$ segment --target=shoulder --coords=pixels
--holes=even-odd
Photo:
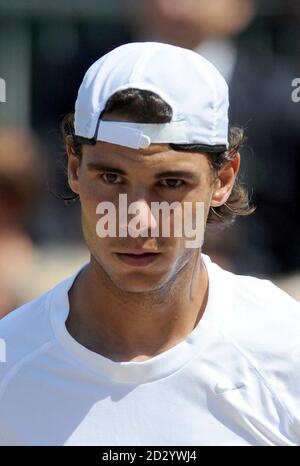
[[[269,280],[246,276],[237,275],[227,272],[228,282],[230,284],[232,295],[232,314],[228,326],[232,332],[244,337],[256,335],[260,342],[264,341],[269,346],[281,346],[275,338],[281,336],[281,341],[289,335],[289,339],[293,337],[298,341],[299,337],[300,315],[300,303]],[[259,329],[259,333],[254,333]]]
[[[269,280],[252,277],[236,275],[226,271],[227,282],[231,292],[231,306],[223,326],[222,332],[226,339],[232,343],[241,356],[247,358],[250,365],[264,383],[266,387],[279,402],[284,410],[288,412],[292,418],[298,419],[299,424],[298,428],[300,437],[300,409],[298,400],[300,399],[300,303],[283,291]]]
[[[266,279],[262,279],[251,276],[238,275],[223,269],[213,262],[206,255],[205,262],[208,264],[215,283],[214,291],[218,293],[220,296],[224,296],[223,301],[227,303],[228,311],[225,317],[225,325],[228,331],[234,335],[253,338],[255,336],[264,336],[264,340],[270,336],[271,340],[269,343],[274,342],[274,333],[283,331],[291,332],[299,339],[300,309],[300,302],[297,301],[271,281]],[[260,329],[259,335],[256,334],[257,329]]]
[[[51,289],[37,298],[27,303],[16,309],[0,320],[0,385],[5,377],[14,369],[22,365],[25,361],[29,361],[52,344],[55,343],[55,336],[52,327],[50,317],[50,304],[55,297],[59,302],[60,296],[67,295],[67,291],[75,276],[71,276],[59,283]]]
[[[49,296],[49,291],[38,298],[29,302],[13,311],[2,319],[0,321],[0,345],[1,349],[0,360],[0,385],[4,376],[17,364],[21,364],[22,360],[39,349],[44,344],[52,338],[47,309],[47,303]]]

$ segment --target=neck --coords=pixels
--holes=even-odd
[[[66,324],[69,333],[80,343],[89,349],[115,361],[144,360],[163,352],[185,339],[198,323],[202,316],[206,305],[208,292],[208,278],[206,269],[201,259],[201,253],[199,249],[199,254],[182,269],[173,282],[159,290],[142,293],[135,293],[124,291],[115,286],[96,261],[92,259],[90,263],[76,279],[69,293],[70,311]]]

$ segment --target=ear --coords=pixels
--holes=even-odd
[[[80,165],[80,161],[78,157],[75,153],[71,144],[67,142],[66,146],[66,150],[68,159],[68,183],[71,189],[74,193],[79,194],[79,186],[78,173]]]
[[[240,155],[241,154],[237,153],[234,159],[227,162],[220,170],[214,183],[214,187],[211,200],[211,207],[218,207],[224,204],[228,199],[231,193],[240,165]]]

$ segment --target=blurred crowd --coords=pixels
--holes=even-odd
[[[67,205],[61,199],[62,194],[68,195],[65,169],[66,161],[59,131],[59,124],[64,114],[74,109],[78,87],[88,66],[107,51],[129,41],[161,41],[193,49],[213,62],[227,81],[230,91],[230,124],[244,128],[247,138],[241,153],[242,163],[239,177],[248,187],[257,212],[249,217],[239,219],[233,226],[221,232],[207,230],[204,250],[219,264],[234,272],[271,279],[300,301],[300,215],[298,207],[300,200],[300,104],[292,101],[292,81],[300,75],[300,4],[295,0],[278,1],[228,0],[125,0],[126,14],[101,17],[44,18],[25,19],[29,25],[31,43],[30,117],[26,125],[7,124],[0,115],[0,318],[15,307],[35,297],[66,276],[72,273],[88,259],[88,252],[83,244],[80,225],[80,210],[78,204]],[[5,69],[0,69],[0,76],[5,78]]]

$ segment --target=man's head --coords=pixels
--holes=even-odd
[[[132,21],[139,38],[145,40],[150,38],[193,49],[199,45],[202,41],[214,38],[229,38],[241,32],[246,28],[253,18],[255,9],[253,0],[152,0],[139,2],[139,10],[137,15],[136,8],[131,8],[132,14]]]
[[[36,202],[41,197],[43,184],[41,180],[45,174],[39,156],[41,152],[40,142],[30,133],[15,127],[1,127],[0,132],[0,228],[7,232],[8,228],[16,230],[25,230],[28,223],[28,215],[30,215]]]
[[[189,86],[193,80],[190,72],[199,72],[196,56],[186,62],[186,67],[179,76],[170,71],[168,80],[164,80],[165,64],[155,65],[162,75],[152,77],[157,90],[161,89],[168,102],[160,95],[147,88],[146,75],[149,71],[146,56],[138,59],[139,77],[136,68],[133,81],[119,90],[120,83],[112,80],[119,75],[116,68],[112,77],[107,71],[106,80],[94,68],[93,81],[91,75],[86,76],[81,89],[86,98],[79,95],[76,107],[78,125],[71,114],[62,122],[68,156],[69,185],[75,194],[80,197],[84,236],[93,258],[116,286],[127,291],[151,291],[162,287],[175,280],[177,276],[192,260],[200,248],[186,248],[186,237],[176,237],[172,232],[174,212],[168,214],[171,226],[171,234],[165,238],[159,229],[158,237],[151,236],[150,228],[155,228],[156,219],[151,212],[152,202],[178,203],[179,209],[186,202],[192,206],[192,224],[196,219],[196,203],[204,203],[204,221],[230,223],[236,215],[249,213],[247,194],[234,183],[239,167],[238,149],[243,135],[236,129],[231,131],[229,143],[227,137],[227,88],[217,71],[200,59],[200,69],[199,84],[193,82],[193,90]],[[126,194],[128,204],[135,202],[140,214],[140,221],[149,227],[147,237],[112,237],[100,238],[96,229],[99,216],[96,211],[99,203],[108,202],[116,206],[117,232],[119,227],[119,194]],[[160,253],[155,261],[144,267],[131,266],[121,261],[118,253],[132,252],[134,250],[156,251]],[[89,104],[97,105],[97,98],[101,102],[99,114],[89,110]],[[183,100],[184,94],[189,94],[189,90],[201,94],[189,96],[189,102]],[[103,96],[105,86],[110,88],[111,95],[105,100]],[[161,57],[154,50],[152,57],[158,61]],[[178,123],[184,128],[183,132],[176,128]],[[184,92],[179,93],[180,87],[184,87]],[[90,139],[82,134],[95,136]],[[204,87],[207,95],[201,95]],[[195,110],[199,104],[199,116]],[[111,127],[107,122],[115,122]],[[105,131],[101,132],[102,122]],[[174,108],[170,103],[175,101]]]

